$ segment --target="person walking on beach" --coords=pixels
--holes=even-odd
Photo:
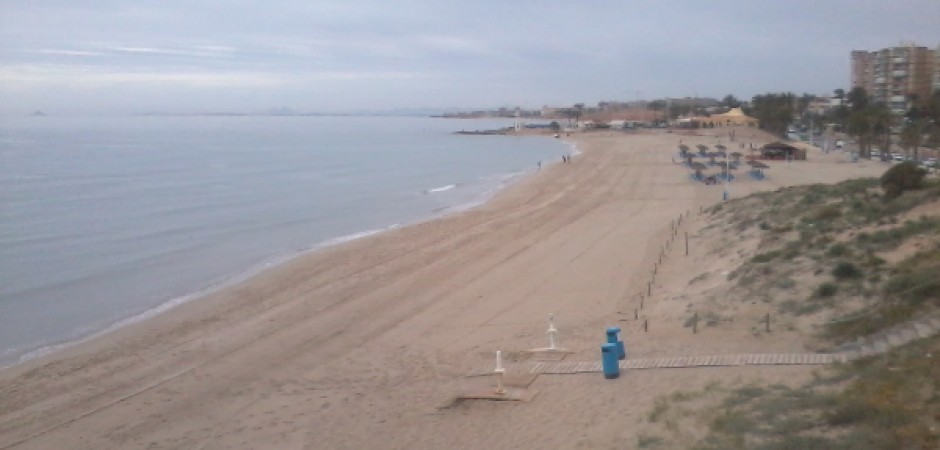
[[[542,165],[541,161],[538,161],[538,169],[540,170]]]

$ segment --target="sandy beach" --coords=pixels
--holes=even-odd
[[[674,163],[678,143],[717,145],[720,131],[701,130],[696,134],[595,132],[569,136],[581,151],[569,164],[555,163],[504,191],[479,208],[307,254],[243,282],[153,318],[68,349],[0,372],[0,449],[219,448],[634,448],[639,427],[657,396],[718,381],[796,382],[811,375],[812,367],[729,367],[628,371],[616,380],[605,380],[600,374],[541,375],[528,387],[539,393],[529,402],[453,401],[458,394],[494,387],[493,377],[466,375],[493,368],[495,351],[503,351],[509,371],[533,358],[527,350],[547,346],[547,317],[554,313],[560,345],[572,351],[565,361],[597,361],[606,326],[620,325],[631,357],[811,351],[798,334],[780,333],[772,339],[749,332],[750,324],[716,328],[694,335],[682,324],[688,302],[695,301],[688,278],[702,272],[722,272],[734,256],[710,259],[697,229],[706,221],[697,211],[722,200],[722,187],[690,182],[687,168]],[[849,163],[843,154],[809,151],[809,161],[769,163],[768,179],[755,182],[742,173],[729,189],[732,198],[785,186],[879,175],[889,166],[879,162]],[[672,246],[642,316],[651,326],[645,333],[633,314],[674,219],[690,212],[681,226],[693,236],[688,257]],[[735,143],[720,135],[728,150],[767,143],[772,137],[754,130],[738,130]]]

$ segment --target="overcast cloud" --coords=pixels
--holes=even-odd
[[[773,90],[825,94],[849,84],[849,52],[854,49],[876,50],[910,40],[935,49],[940,43],[940,0],[884,0],[806,1],[802,0],[622,1],[586,0],[573,1],[495,0],[454,1],[166,0],[153,1],[79,0],[0,0],[0,114],[24,114],[38,109],[51,113],[101,113],[251,111],[287,106],[299,111],[330,112],[426,107],[435,108],[561,105],[641,98],[734,95],[742,99]]]

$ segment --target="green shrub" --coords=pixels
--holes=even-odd
[[[867,189],[877,186],[879,182],[874,178],[859,178],[857,179],[852,179],[844,181],[832,186],[832,190],[834,194],[843,195],[861,193],[865,193]]]
[[[811,219],[818,221],[824,221],[836,219],[842,215],[842,209],[840,205],[834,204],[818,207],[811,215]]]
[[[831,257],[843,257],[849,255],[851,251],[848,246],[842,243],[838,243],[831,246],[828,250],[827,255]]]
[[[752,261],[756,263],[763,263],[768,262],[772,260],[780,255],[780,251],[772,251],[763,253],[757,255],[752,258]]]
[[[881,184],[887,198],[891,199],[899,197],[903,192],[920,189],[924,186],[924,178],[927,172],[920,168],[913,162],[909,161],[905,161],[892,167],[881,176]]]
[[[641,434],[638,438],[637,448],[643,449],[660,447],[664,442],[662,438],[657,436],[649,436]]]
[[[912,305],[920,305],[929,300],[933,300],[940,299],[940,280],[937,276],[938,267],[922,267],[909,272],[905,271],[894,276],[885,286],[885,295],[890,296],[899,297],[903,299],[908,303]]]
[[[831,283],[822,283],[815,291],[815,296],[821,298],[826,298],[834,296],[838,291],[838,285]]]
[[[854,279],[861,278],[863,275],[861,269],[851,262],[843,261],[836,265],[831,274],[836,278],[840,280]]]

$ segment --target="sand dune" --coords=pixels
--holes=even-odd
[[[652,370],[631,372],[612,382],[595,375],[541,376],[530,386],[540,394],[528,403],[482,402],[450,403],[456,394],[491,386],[490,378],[464,376],[471,371],[492,366],[495,350],[506,351],[510,368],[529,357],[525,350],[547,345],[546,317],[554,312],[561,344],[575,352],[566,360],[597,360],[606,325],[621,324],[632,356],[717,354],[797,349],[799,342],[772,342],[729,331],[691,335],[676,319],[679,306],[654,296],[643,313],[654,325],[644,334],[632,314],[674,218],[721,200],[721,187],[690,183],[685,169],[671,161],[679,141],[714,145],[715,135],[648,134],[593,133],[571,136],[583,152],[569,164],[554,164],[505,191],[484,206],[444,218],[358,240],[302,257],[223,291],[71,349],[0,372],[0,448],[88,448],[625,448],[636,443],[635,428],[657,395],[718,380],[755,377],[788,381],[807,375],[808,369],[797,367]],[[845,163],[840,154],[810,154],[810,162],[771,163],[768,180],[733,183],[732,196],[789,185],[881,174],[882,163]],[[681,275],[723,262],[676,256],[674,247],[657,280],[656,292],[675,297],[687,289]],[[770,138],[757,132],[738,132],[738,142],[762,144]],[[683,224],[690,229],[702,223],[696,214]]]

